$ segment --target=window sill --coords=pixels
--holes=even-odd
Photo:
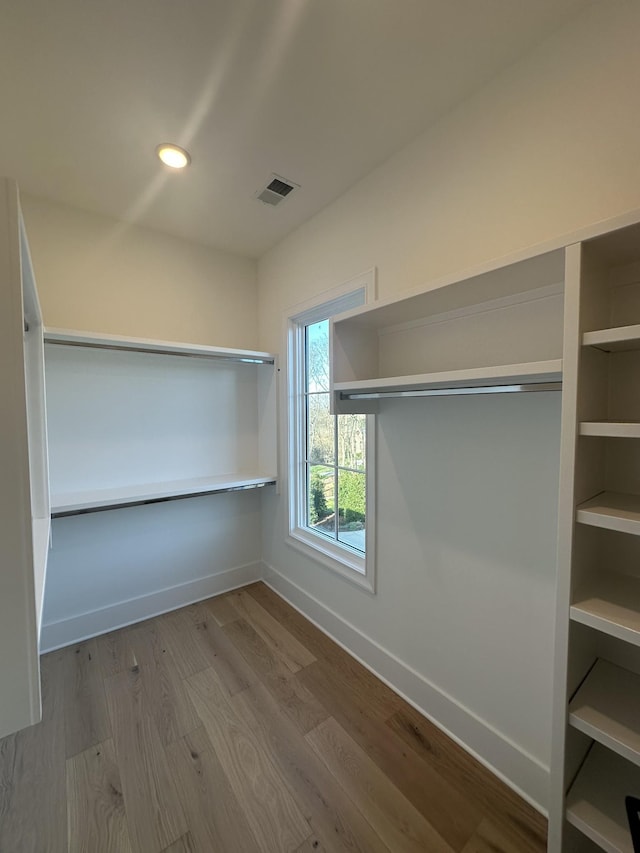
[[[300,528],[290,530],[286,541],[289,546],[334,572],[349,582],[371,594],[375,594],[375,588],[372,578],[373,573],[366,567],[365,558],[361,557],[345,548],[335,545],[329,540],[325,541],[319,536]]]

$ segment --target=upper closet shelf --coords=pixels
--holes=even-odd
[[[458,394],[498,393],[543,390],[560,390],[562,378],[562,359],[553,359],[544,361],[445,371],[404,376],[334,383],[334,390],[344,400],[371,399],[408,396],[430,396]]]
[[[178,480],[161,483],[139,484],[129,486],[55,494],[51,498],[51,511],[53,517],[59,517],[135,505],[237,490],[252,489],[275,484],[277,478],[273,475],[228,474],[218,476]]]
[[[584,333],[583,338],[583,345],[590,346],[609,352],[640,349],[640,325],[636,324],[622,327],[604,329]]]
[[[275,355],[266,352],[200,345],[121,336],[52,328],[45,328],[44,337],[46,343],[72,346],[174,355],[257,364],[275,364]]]

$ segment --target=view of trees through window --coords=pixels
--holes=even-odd
[[[325,320],[305,326],[306,461],[307,473],[307,524],[310,529],[363,552],[365,548],[366,500],[366,415],[331,415],[329,407],[329,321]]]

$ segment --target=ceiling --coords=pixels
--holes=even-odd
[[[1,0],[0,51],[0,173],[17,178],[23,191],[155,228],[198,242],[250,256],[259,256],[417,135],[425,127],[576,14],[589,0],[172,0]],[[156,144],[173,141],[190,150],[193,164],[183,173],[169,172],[153,155]],[[301,186],[276,208],[265,205],[254,197],[275,172]]]

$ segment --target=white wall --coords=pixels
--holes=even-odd
[[[103,216],[23,195],[22,202],[45,324],[49,326],[240,348],[256,348],[257,339],[256,278],[256,261],[190,243],[150,229],[128,225]]]
[[[79,210],[24,196],[22,200],[45,325],[93,331],[242,348],[257,348],[256,262]],[[256,417],[243,418],[235,397],[247,398],[226,382],[228,371],[200,361],[139,355],[126,383],[118,379],[118,365],[136,355],[97,352],[54,348],[50,354],[48,377],[52,487],[64,490],[122,484],[117,465],[121,465],[126,482],[208,475],[255,463],[255,443],[251,443],[252,459],[236,459],[237,449],[250,447],[241,424]],[[255,492],[205,497],[55,520],[46,584],[41,648],[45,651],[255,579],[260,571],[260,498]],[[103,430],[122,424],[127,416],[131,418],[132,441],[123,432],[113,437],[108,462],[92,455]],[[179,386],[173,402],[181,411],[167,412],[162,399],[155,401],[156,423],[149,425],[153,394],[166,395],[172,382]],[[225,409],[217,411],[208,379],[212,370],[225,388]],[[213,449],[207,431],[220,427],[224,419],[232,443]],[[176,423],[189,419],[190,446],[176,446]],[[82,434],[75,439],[77,455],[69,445],[68,418]],[[98,380],[109,390],[102,400],[94,399]],[[190,389],[203,396],[195,402],[187,399]],[[206,457],[199,472],[196,452]],[[154,466],[149,460],[153,452],[162,459]],[[83,484],[79,468],[92,481]],[[144,428],[144,443],[135,437]],[[117,440],[127,444],[118,453]],[[248,379],[255,393],[255,376]],[[127,398],[118,406],[118,393]],[[71,415],[72,407],[86,405]]]
[[[530,797],[544,807],[550,755],[555,542],[560,402],[557,394],[504,399],[466,399],[387,404],[378,420],[378,594],[372,598],[286,545],[285,497],[265,498],[264,558],[272,567],[269,580],[343,640]],[[283,319],[287,309],[376,265],[379,297],[389,297],[437,277],[540,243],[640,205],[640,112],[636,106],[640,82],[640,4],[616,1],[595,6],[469,100],[264,256],[259,263],[260,345],[284,352]]]
[[[75,642],[256,580],[261,576],[259,558],[261,518],[259,493],[248,491],[201,497],[55,519],[52,526],[52,547],[47,572],[41,645],[44,651]]]

